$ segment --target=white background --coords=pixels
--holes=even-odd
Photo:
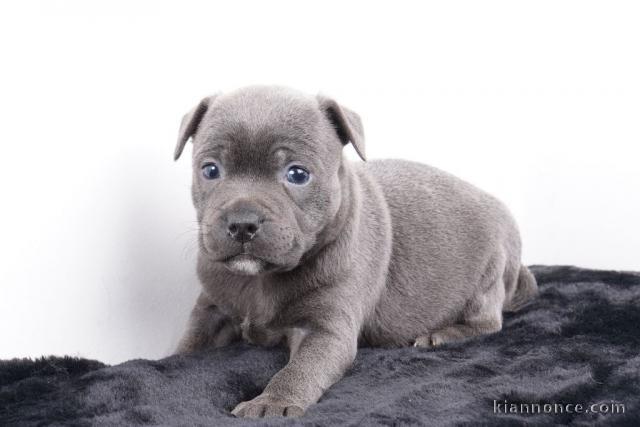
[[[205,95],[257,83],[284,84],[312,93],[323,91],[359,113],[364,120],[369,158],[398,157],[425,162],[457,174],[503,199],[511,208],[522,228],[525,263],[566,264],[608,269],[640,269],[640,167],[640,13],[636,2],[553,1],[525,2],[387,2],[301,2],[83,1],[3,2],[0,8],[0,187],[0,358],[63,354],[80,355],[113,363],[136,357],[156,358],[167,354],[179,336],[198,288],[194,272],[196,223],[190,200],[190,148],[177,164],[171,160],[181,116]]]

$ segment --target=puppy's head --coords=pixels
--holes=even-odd
[[[360,117],[328,98],[308,96],[285,88],[269,87],[250,87],[227,94],[205,98],[183,118],[175,154],[177,160],[189,138],[193,140],[193,174],[192,195],[200,228],[199,239],[201,251],[212,261],[221,263],[234,273],[254,275],[266,272],[290,270],[298,266],[303,255],[317,244],[321,236],[334,222],[342,201],[340,180],[342,160],[341,150],[346,143],[352,143],[358,154],[364,159],[364,143]]]

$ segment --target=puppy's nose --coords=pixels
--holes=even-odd
[[[243,243],[252,240],[256,235],[260,227],[260,219],[257,214],[253,213],[244,212],[236,215],[231,215],[228,220],[227,233],[230,238]]]

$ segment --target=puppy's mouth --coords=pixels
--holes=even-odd
[[[236,274],[243,275],[257,275],[264,272],[272,270],[277,266],[264,260],[256,256],[246,253],[240,253],[222,260],[222,264],[230,271]]]

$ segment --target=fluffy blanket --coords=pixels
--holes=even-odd
[[[503,330],[499,333],[436,349],[361,349],[353,367],[343,379],[328,390],[321,400],[300,419],[271,418],[257,421],[235,418],[228,413],[236,404],[258,395],[271,376],[286,363],[286,353],[280,349],[262,349],[243,344],[189,357],[170,357],[159,361],[134,360],[115,366],[84,359],[49,357],[36,360],[18,359],[0,362],[0,425],[186,425],[369,425],[532,424],[537,425],[560,424],[590,425],[595,422],[619,425],[640,425],[640,274],[585,270],[572,267],[537,267],[531,268],[540,283],[541,296],[518,313],[506,316]]]

